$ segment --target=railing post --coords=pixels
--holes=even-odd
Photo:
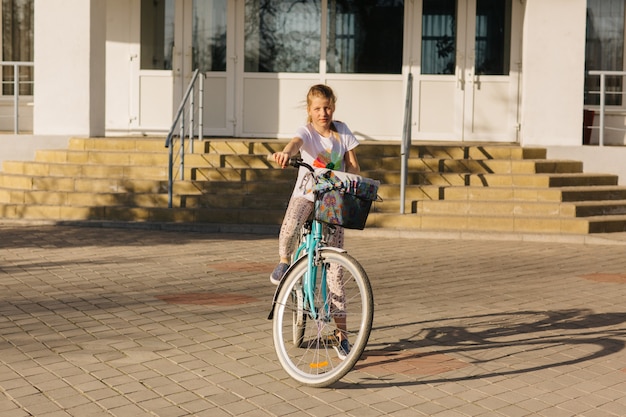
[[[410,71],[408,75],[405,107],[403,135],[401,149],[401,185],[400,208],[400,214],[405,214],[405,206],[406,190],[408,157],[410,152],[412,115],[412,85],[413,77]]]
[[[204,73],[200,76],[199,87],[199,94],[198,124],[198,135],[199,141],[203,141],[203,122],[204,100]]]
[[[599,142],[599,146],[602,147],[604,143],[604,134],[605,128],[604,130],[605,116],[605,80],[606,74],[602,73],[600,75],[600,121]]]
[[[191,94],[190,98],[189,113],[189,122],[190,120],[189,127],[189,134],[190,148],[190,152],[193,153],[194,149],[194,113],[195,91],[195,86]]]
[[[168,165],[168,207],[172,209],[173,203],[174,167],[173,146],[174,148],[174,133],[177,126],[179,127],[180,143],[179,153],[180,157],[179,171],[181,180],[185,179],[185,134],[185,107],[192,93],[190,111],[190,117],[191,123],[190,132],[191,148],[193,152],[193,111],[195,107],[193,103],[193,91],[200,71],[196,69],[179,106],[166,139],[165,146],[169,148]]]
[[[19,134],[19,66],[18,62],[13,64],[14,72],[14,81],[13,79],[14,93],[14,134]]]
[[[168,208],[173,208],[173,148],[174,148],[172,140],[173,133],[171,130],[167,138],[167,143],[169,143],[168,150]]]
[[[180,147],[179,151],[180,157],[180,166],[179,164],[180,179],[184,181],[184,166],[185,150],[184,152],[185,146],[185,117],[183,112],[181,117],[180,128]]]

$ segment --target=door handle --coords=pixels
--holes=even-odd
[[[476,89],[480,90],[480,80],[478,75],[474,75],[472,76],[473,84],[474,84]]]
[[[456,71],[457,84],[457,88],[461,90],[464,90],[464,84],[463,71],[462,71],[458,69]]]

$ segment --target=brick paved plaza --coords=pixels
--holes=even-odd
[[[274,289],[267,278],[276,260],[276,236],[271,234],[239,234],[129,228],[2,224],[0,228],[0,416],[129,416],[421,416],[622,416],[626,414],[626,243],[623,236],[612,239],[557,241],[434,236],[404,239],[403,234],[349,231],[345,248],[364,264],[374,287],[376,307],[374,327],[367,351],[355,370],[330,389],[303,388],[289,379],[279,366],[272,346],[271,323],[266,319]]]

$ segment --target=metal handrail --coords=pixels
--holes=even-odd
[[[400,214],[404,214],[405,212],[406,187],[407,181],[407,171],[408,159],[410,151],[411,143],[412,130],[411,126],[412,122],[412,100],[413,78],[412,73],[409,72],[407,82],[406,99],[404,113],[404,118],[403,135],[401,149],[401,186],[400,209]]]
[[[33,62],[5,61],[0,61],[0,67],[9,66],[13,66],[13,103],[14,107],[13,111],[14,129],[14,134],[19,134],[19,88],[20,84],[33,84],[34,86],[34,81],[20,81],[19,73],[20,67],[35,67]],[[3,80],[2,82],[3,86],[5,83]]]
[[[605,130],[615,130],[626,131],[626,129],[615,128],[609,127],[605,127],[606,99],[607,94],[612,95],[620,95],[624,94],[624,91],[608,92],[606,90],[606,76],[626,76],[626,71],[607,71],[593,70],[588,72],[589,75],[600,76],[600,91],[589,91],[590,94],[600,94],[600,119],[598,129],[599,127],[599,146],[604,146],[604,136]],[[589,128],[591,129],[596,128],[591,126]]]
[[[199,101],[198,112],[198,137],[201,141],[203,137],[203,116],[202,118],[204,95],[204,74],[199,78],[200,72],[197,68],[193,74],[191,80],[183,97],[166,139],[165,147],[169,149],[168,156],[168,208],[172,208],[173,204],[174,164],[174,133],[179,126],[180,147],[179,152],[180,159],[179,164],[180,179],[184,180],[185,139],[186,135],[190,140],[190,151],[193,152],[194,124],[194,111],[196,107],[194,102],[196,82],[199,80],[198,87],[198,97]],[[184,110],[188,104],[189,126],[185,123]]]

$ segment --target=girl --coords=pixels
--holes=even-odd
[[[307,95],[307,109],[308,117],[307,124],[297,129],[295,137],[286,145],[282,152],[273,153],[273,158],[283,169],[287,166],[290,158],[300,153],[302,160],[315,168],[325,168],[359,174],[360,168],[354,149],[360,144],[345,123],[333,120],[336,98],[332,89],[325,85],[319,84],[311,87]],[[270,277],[271,282],[278,285],[288,267],[298,239],[298,234],[314,207],[314,197],[310,186],[306,187],[308,170],[300,166],[297,180],[284,217],[279,236],[279,254],[280,260]],[[338,335],[340,343],[339,356],[343,359],[349,351],[349,344],[345,336],[345,301],[341,295],[341,272],[336,268],[331,268],[328,276],[330,291],[338,297],[333,297],[336,324],[340,331]],[[328,244],[335,247],[343,248],[344,232],[343,227],[337,227],[335,233],[331,234]]]

